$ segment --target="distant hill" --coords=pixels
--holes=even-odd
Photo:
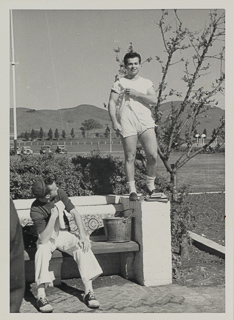
[[[102,109],[92,105],[87,105],[83,104],[73,108],[69,108],[57,110],[39,110],[24,108],[17,108],[17,133],[19,134],[26,131],[31,132],[32,129],[38,130],[42,127],[45,133],[51,128],[53,131],[57,128],[60,133],[64,129],[67,134],[70,133],[72,128],[74,128],[75,132],[80,131],[80,128],[85,120],[93,119],[99,122],[105,130],[107,124],[111,125],[111,123],[107,109]],[[13,132],[13,110],[11,107],[10,114],[10,118],[11,132]]]
[[[38,110],[26,108],[17,108],[17,133],[19,134],[26,131],[31,132],[32,129],[39,130],[42,126],[44,132],[48,132],[50,128],[54,131],[57,128],[61,134],[63,128],[68,135],[73,127],[76,132],[80,131],[80,128],[85,120],[93,119],[99,122],[104,128],[96,131],[104,131],[107,124],[111,125],[111,123],[107,109],[102,109],[92,105],[83,104],[76,107],[57,110]],[[220,124],[220,117],[224,116],[225,112],[224,110],[217,107],[208,107],[207,112],[199,116],[200,124],[197,128],[198,132],[202,133],[205,127],[209,137],[212,133],[213,129]],[[163,113],[163,118],[169,114],[170,110],[171,102],[168,102],[161,105],[160,109]],[[10,122],[11,134],[13,131],[13,110],[11,107],[10,112]],[[177,101],[172,103],[177,108],[181,102]]]

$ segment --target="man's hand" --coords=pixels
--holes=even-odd
[[[49,221],[45,228],[38,236],[40,243],[44,244],[48,242],[50,239],[52,235],[59,213],[57,208],[55,207],[51,209],[51,213]]]
[[[128,94],[130,98],[131,98],[138,101],[148,105],[151,105],[157,103],[157,98],[155,90],[153,86],[147,90],[147,94],[144,94],[137,91],[133,89],[127,88],[125,90],[126,94]]]
[[[91,244],[90,240],[85,237],[80,237],[79,244],[79,245],[83,252],[86,252],[91,249]]]
[[[113,129],[116,131],[121,132],[122,128],[120,124],[118,122],[114,122],[116,123],[113,123]]]
[[[135,90],[130,88],[126,88],[125,90],[126,94],[127,94],[132,98],[138,98],[139,97],[139,93]]]
[[[59,215],[59,212],[57,208],[55,207],[51,209],[51,218],[52,216],[55,220]]]

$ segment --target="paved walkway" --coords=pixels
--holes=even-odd
[[[94,288],[96,295],[100,301],[101,307],[96,310],[89,309],[82,301],[83,289],[81,279],[75,279],[63,280],[60,287],[47,288],[47,295],[49,302],[54,306],[54,313],[147,313],[225,313],[225,289],[224,285],[199,287],[191,286],[182,286],[174,284],[156,287],[144,287],[127,280],[119,276],[107,276],[100,277],[94,281]],[[34,283],[26,288],[25,298],[21,306],[20,313],[38,313],[36,306],[36,301],[34,296],[36,292]]]

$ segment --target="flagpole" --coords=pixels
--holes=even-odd
[[[112,141],[111,128],[110,131],[110,137],[109,135],[110,139],[110,156],[112,152]]]
[[[13,19],[12,10],[10,10],[11,16],[10,14],[11,26],[11,56],[12,62],[11,60],[12,72],[12,85],[13,103],[13,115],[14,139],[14,151],[16,155],[17,153],[17,130],[16,111],[16,97],[15,78],[15,64],[16,66],[15,60],[14,47],[13,28]]]

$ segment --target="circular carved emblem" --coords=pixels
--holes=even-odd
[[[90,230],[94,230],[98,228],[99,227],[99,223],[97,219],[95,218],[90,218],[88,222],[88,226]]]

